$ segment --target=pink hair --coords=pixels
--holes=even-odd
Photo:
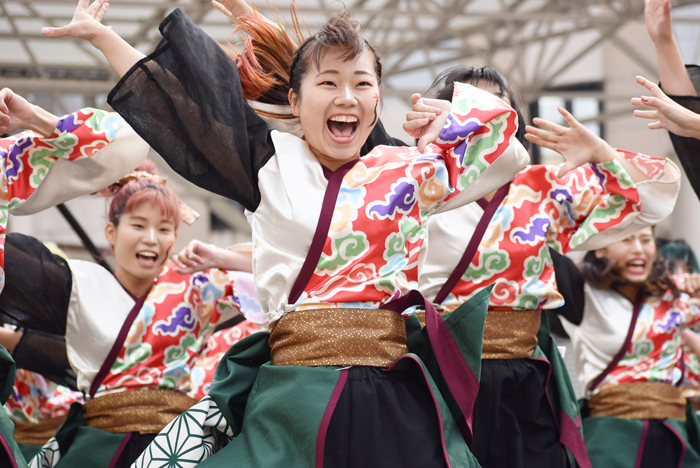
[[[172,220],[177,230],[181,220],[179,208],[179,198],[172,190],[160,182],[149,179],[139,179],[130,181],[123,185],[116,183],[100,192],[108,195],[113,194],[108,210],[108,220],[117,227],[123,214],[130,213],[136,206],[148,201],[152,206],[159,207],[162,215],[167,218]],[[142,171],[156,175],[156,168],[153,160],[147,160],[135,171]]]

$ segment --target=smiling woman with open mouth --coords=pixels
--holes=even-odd
[[[577,326],[563,319],[562,324],[572,340],[581,386],[585,389],[587,401],[582,411],[585,441],[593,466],[611,466],[652,468],[661,466],[690,467],[700,464],[700,448],[690,435],[698,423],[697,416],[685,399],[679,386],[683,376],[682,367],[681,329],[700,321],[700,310],[691,303],[688,296],[679,292],[674,282],[667,274],[664,263],[656,259],[656,249],[653,228],[646,228],[615,244],[586,254],[581,268],[585,282],[585,305],[582,320]],[[560,280],[577,284],[572,274]]]

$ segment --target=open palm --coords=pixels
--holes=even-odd
[[[677,103],[670,98],[654,83],[641,76],[637,76],[636,81],[651,92],[653,96],[646,96],[636,97],[631,100],[633,105],[647,108],[644,110],[634,110],[634,116],[656,121],[648,124],[648,128],[653,130],[660,129],[665,129],[677,135],[685,137],[693,137],[697,138],[700,134],[700,116]]]
[[[79,0],[78,4],[71,21],[68,25],[58,28],[42,28],[42,35],[53,38],[66,37],[73,37],[89,41],[91,41],[98,29],[105,27],[100,23],[109,8],[109,4],[107,0],[96,0],[90,3],[90,0]]]
[[[645,0],[645,20],[648,32],[652,40],[656,43],[660,41],[668,40],[673,37],[671,10],[671,4],[670,0]]]
[[[566,109],[558,108],[559,112],[569,124],[568,128],[540,118],[534,118],[533,123],[543,128],[526,126],[526,139],[533,143],[557,152],[563,156],[566,161],[557,176],[562,177],[570,171],[586,163],[598,163],[611,160],[604,155],[609,155],[607,144],[578,121]]]

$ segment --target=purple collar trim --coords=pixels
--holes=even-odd
[[[481,241],[497,209],[503,201],[509,190],[510,181],[498,189],[498,190],[490,202],[482,198],[476,202],[485,210],[460,260],[436,296],[434,302],[439,305],[444,301],[458,283],[463,274],[467,271],[477,251]]]
[[[334,172],[322,165],[325,177],[329,180],[323,201],[321,212],[311,245],[302,267],[290,292],[288,303],[294,305],[304,291],[312,277],[322,253],[328,234],[339,192],[344,175],[360,160],[359,155],[355,160],[348,162]]]

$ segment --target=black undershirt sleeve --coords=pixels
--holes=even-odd
[[[557,309],[552,309],[548,310],[549,319],[552,332],[560,336],[568,336],[564,330],[560,320],[559,315],[565,318],[570,322],[576,325],[580,325],[583,317],[585,303],[584,288],[585,281],[578,268],[572,260],[564,255],[562,255],[550,248],[549,251],[553,261],[558,291],[564,298],[565,304]]]
[[[5,249],[5,284],[0,297],[0,314],[5,322],[20,326],[24,334],[12,354],[18,368],[23,368],[40,374],[53,381],[75,389],[75,375],[68,361],[65,339],[67,317],[72,287],[72,273],[65,259],[52,253],[39,241],[32,237],[17,233],[11,233],[6,236]]]

